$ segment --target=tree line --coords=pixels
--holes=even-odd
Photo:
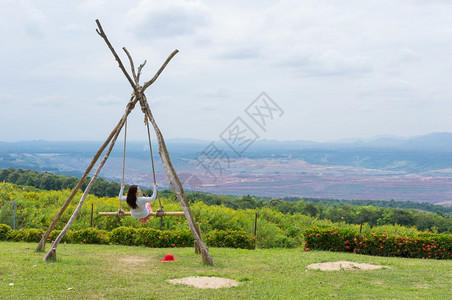
[[[70,177],[63,175],[56,175],[49,172],[38,172],[34,170],[27,170],[11,168],[0,170],[0,182],[7,182],[19,185],[29,186],[44,190],[56,190],[73,189],[77,184],[80,178],[74,177]],[[118,196],[120,189],[120,184],[115,182],[110,182],[102,178],[97,178],[94,183],[89,193],[99,197],[113,197]],[[84,190],[90,181],[90,177],[88,177],[83,184],[81,188]]]
[[[249,195],[238,197],[208,194],[198,192],[187,194],[187,198],[192,202],[201,201],[209,205],[223,205],[230,208],[237,209],[255,209],[265,207],[269,207],[284,214],[301,214],[321,219],[329,220],[336,223],[341,222],[349,224],[369,224],[370,226],[397,225],[408,227],[414,226],[421,231],[427,230],[440,233],[445,232],[452,232],[452,214],[440,211],[434,212],[429,212],[413,209],[407,209],[387,207],[378,207],[370,205],[364,206],[356,206],[348,204],[337,205],[334,201],[332,206],[326,201],[322,203],[317,203],[304,200],[299,200],[295,202],[290,202],[279,199],[270,199],[253,197]]]

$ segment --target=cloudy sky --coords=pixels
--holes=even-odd
[[[154,115],[165,137],[216,140],[238,117],[264,139],[327,141],[352,138],[366,138],[383,135],[413,136],[442,131],[452,132],[452,1],[430,0],[369,1],[365,0],[335,1],[304,0],[290,1],[185,1],[179,0],[157,1],[148,0],[112,1],[100,0],[78,1],[47,0],[43,1],[0,0],[0,128],[0,141],[45,140],[104,140],[122,115],[131,93],[131,88],[104,42],[97,34],[95,20],[99,18],[107,35],[125,63],[127,59],[121,49],[124,45],[133,56],[136,65],[148,60],[141,79],[148,81],[173,50],[180,50],[158,80],[146,92]],[[265,131],[254,123],[244,110],[264,91],[282,111],[267,120]],[[131,115],[128,135],[133,139],[146,140],[142,114],[138,107]]]

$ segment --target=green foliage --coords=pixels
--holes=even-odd
[[[112,230],[110,235],[110,239],[111,243],[115,244],[130,245],[134,245],[135,239],[135,235],[136,229],[129,227],[119,227]]]
[[[398,236],[394,234],[389,235],[385,233],[379,234],[373,232],[361,234],[357,231],[351,228],[339,228],[315,228],[309,229],[304,231],[305,243],[304,247],[308,251],[313,249],[322,250],[344,252],[352,252],[360,254],[384,256],[395,256],[417,258],[452,259],[452,235],[448,234],[443,234],[421,233],[402,236]]]
[[[11,240],[15,241],[16,242],[20,241],[27,242],[36,242],[36,243],[40,241],[43,233],[45,233],[41,230],[40,230],[33,228],[25,229],[23,228],[16,231],[11,231],[9,235]]]
[[[195,192],[186,194],[188,201],[192,203],[202,202],[210,206],[222,206],[236,210],[258,210],[264,208],[269,208],[287,215],[299,214],[335,222],[345,222],[349,224],[361,224],[366,223],[372,226],[394,225],[413,226],[422,231],[426,230],[441,233],[452,233],[452,208],[423,203],[391,201],[314,199],[310,198],[303,199],[294,197],[279,199],[260,198],[247,195],[239,197],[216,195]],[[16,228],[43,228],[49,224],[54,215],[43,215],[42,207],[44,203],[59,204],[67,198],[67,191],[62,195],[54,194],[44,195],[36,189],[32,190],[26,186],[20,186],[29,194],[24,197],[26,201],[17,202],[20,211],[16,220]],[[0,181],[14,182],[18,184],[29,185],[43,189],[53,190],[70,189],[78,182],[77,178],[43,172],[39,173],[33,170],[11,169],[0,170]],[[99,197],[114,197],[113,199],[105,198],[101,201],[88,201],[82,209],[80,221],[74,224],[76,230],[90,226],[88,202],[95,203],[99,211],[114,211],[118,209],[118,205],[115,199],[119,190],[119,184],[98,177],[90,192]],[[0,222],[12,225],[12,204],[7,201],[19,200],[23,194],[16,191],[2,195],[0,186]],[[120,226],[139,226],[138,221],[128,218],[119,219],[98,217],[96,213],[93,221],[99,229],[111,230]],[[242,227],[230,223],[226,226],[220,224],[229,213],[224,214],[219,212],[216,217],[211,217],[209,225],[204,222],[205,230],[218,229],[233,229],[250,231],[250,225],[241,223]],[[162,229],[180,229],[184,227],[180,221],[174,222],[164,218]],[[164,190],[159,193],[168,203],[176,203],[174,193],[170,190]],[[160,228],[160,219],[153,219],[146,227]],[[69,217],[66,213],[56,228],[60,228]],[[29,198],[34,201],[35,207],[27,207]],[[151,193],[148,189],[143,193]],[[99,204],[105,208],[100,209]]]
[[[245,232],[240,231],[236,230],[213,230],[208,233],[205,240],[208,246],[217,247],[235,248],[248,249],[255,249],[256,245],[256,240],[254,236],[249,235]]]
[[[50,242],[55,241],[59,234],[60,234],[61,230],[53,230],[50,234],[48,238],[47,237],[47,242]],[[74,230],[68,230],[66,234],[63,237],[61,241],[61,242],[66,243],[71,243],[71,238],[70,240],[71,234]]]
[[[377,216],[381,208],[342,206],[335,209],[330,208],[313,206],[303,202],[294,202],[287,206],[288,213],[280,212],[284,201],[274,199],[270,201],[274,207],[264,206],[257,209],[235,209],[220,205],[208,205],[193,198],[191,208],[196,221],[200,223],[204,237],[211,231],[237,231],[244,232],[249,236],[254,236],[255,228],[257,235],[255,243],[260,248],[271,248],[275,247],[288,248],[303,246],[304,238],[303,232],[309,228],[329,228],[336,227],[359,231],[361,225],[349,224],[358,219],[362,223],[362,234],[384,234],[397,237],[409,237],[423,233],[419,229],[435,233],[448,232],[452,229],[452,217],[411,211],[396,211],[390,208],[383,209],[380,217]],[[168,231],[183,230],[189,233],[187,223],[184,217],[175,217],[151,218],[145,226],[132,217],[105,217],[97,215],[99,211],[117,211],[119,203],[116,196],[111,198],[88,195],[78,217],[71,227],[74,232],[83,229],[92,227],[99,231],[87,231],[84,236],[78,236],[82,233],[75,233],[73,242],[80,243],[84,240],[105,243],[118,243],[128,245],[143,245],[155,247],[178,245],[184,235],[176,236],[159,233],[160,239],[155,237],[157,233],[151,230],[161,228]],[[17,202],[16,221],[16,228],[33,228],[42,231],[46,229],[71,192],[70,190],[56,191],[43,191],[28,187],[21,187],[8,183],[0,183],[0,223],[11,224],[12,208],[13,201]],[[160,197],[166,211],[180,211],[180,204],[168,190],[168,198]],[[75,200],[69,206],[56,225],[57,233],[67,222],[77,204]],[[397,223],[388,225],[398,219],[412,221],[423,227],[403,226]],[[115,232],[107,236],[113,239],[108,241],[106,236],[96,237],[102,230]],[[63,237],[63,242],[72,242],[71,230]],[[255,199],[250,196],[245,196],[240,200],[251,204]],[[155,211],[158,207],[158,201],[151,203]],[[55,240],[54,231],[48,241]],[[329,215],[336,223],[322,216]],[[91,208],[93,208],[93,219],[91,225]],[[140,227],[139,233],[132,230]],[[208,195],[211,199],[215,199],[214,195]],[[113,231],[122,227],[128,228]],[[75,196],[81,197],[81,192]]]
[[[9,226],[5,224],[0,224],[0,240],[6,240],[8,239],[11,232],[12,232],[12,228]]]
[[[38,172],[34,170],[28,170],[10,168],[0,170],[0,182],[6,182],[38,188],[44,190],[52,190],[73,189],[79,181],[79,179],[75,177],[69,177],[62,175],[57,175],[47,172]],[[113,197],[118,195],[120,188],[120,184],[115,182],[109,182],[102,178],[98,178],[94,183],[89,193],[103,198],[104,196]],[[85,188],[90,180],[89,176],[82,186],[82,190]]]
[[[129,227],[119,227],[110,232],[110,242],[114,244],[131,245],[142,245],[150,247],[181,247],[193,245],[193,238],[189,230],[182,230],[162,231],[149,228],[143,228],[137,229]]]
[[[108,232],[104,230],[100,230],[93,228],[85,228],[87,229],[77,230],[73,230],[69,232],[68,233],[68,240],[72,243],[77,243],[98,244],[108,244],[109,242],[109,234]]]

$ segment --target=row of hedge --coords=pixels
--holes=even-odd
[[[194,239],[189,229],[162,231],[150,228],[119,227],[109,232],[93,228],[89,228],[78,230],[68,230],[61,242],[66,243],[99,244],[113,244],[135,246],[143,246],[159,248],[174,247],[182,247],[193,246]],[[254,249],[256,241],[254,236],[250,236],[243,232],[235,230],[215,230],[208,233],[204,238],[204,240],[208,246],[219,247]],[[7,224],[0,224],[0,240],[31,242],[39,242],[45,231],[33,228],[26,229],[12,230]],[[53,230],[48,238],[49,242],[55,240],[62,230]]]
[[[452,259],[452,235],[448,234],[432,234],[426,233],[405,237],[383,234],[369,233],[361,234],[348,228],[312,228],[304,231],[304,236],[305,240],[304,247],[306,251],[313,250],[320,250],[344,252],[351,252],[359,254],[382,256],[392,256],[413,258],[434,259]]]

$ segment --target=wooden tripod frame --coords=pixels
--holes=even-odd
[[[107,139],[97,152],[83,175],[72,192],[63,205],[42,237],[35,251],[44,251],[46,240],[69,204],[88,176],[100,156],[107,146],[109,146],[103,158],[85,190],[77,206],[68,222],[56,239],[43,259],[45,261],[56,261],[56,249],[59,243],[77,216],[89,191],[109,156],[112,150],[118,136],[126,121],[127,117],[134,108],[138,101],[146,118],[151,122],[158,140],[159,148],[159,153],[170,184],[176,195],[182,208],[188,224],[196,243],[200,250],[202,258],[202,263],[214,266],[214,262],[198,231],[188,202],[185,195],[183,187],[173,166],[162,134],[152,114],[144,93],[147,88],[154,83],[169,62],[178,52],[178,49],[172,52],[151,80],[147,81],[141,86],[139,83],[141,71],[147,61],[140,65],[136,72],[134,66],[133,59],[125,47],[123,49],[129,60],[133,78],[127,72],[121,60],[105,34],[99,21],[100,20],[96,20],[97,27],[96,31],[104,40],[118,63],[119,67],[129,82],[133,89],[132,95],[128,103],[124,114]]]

